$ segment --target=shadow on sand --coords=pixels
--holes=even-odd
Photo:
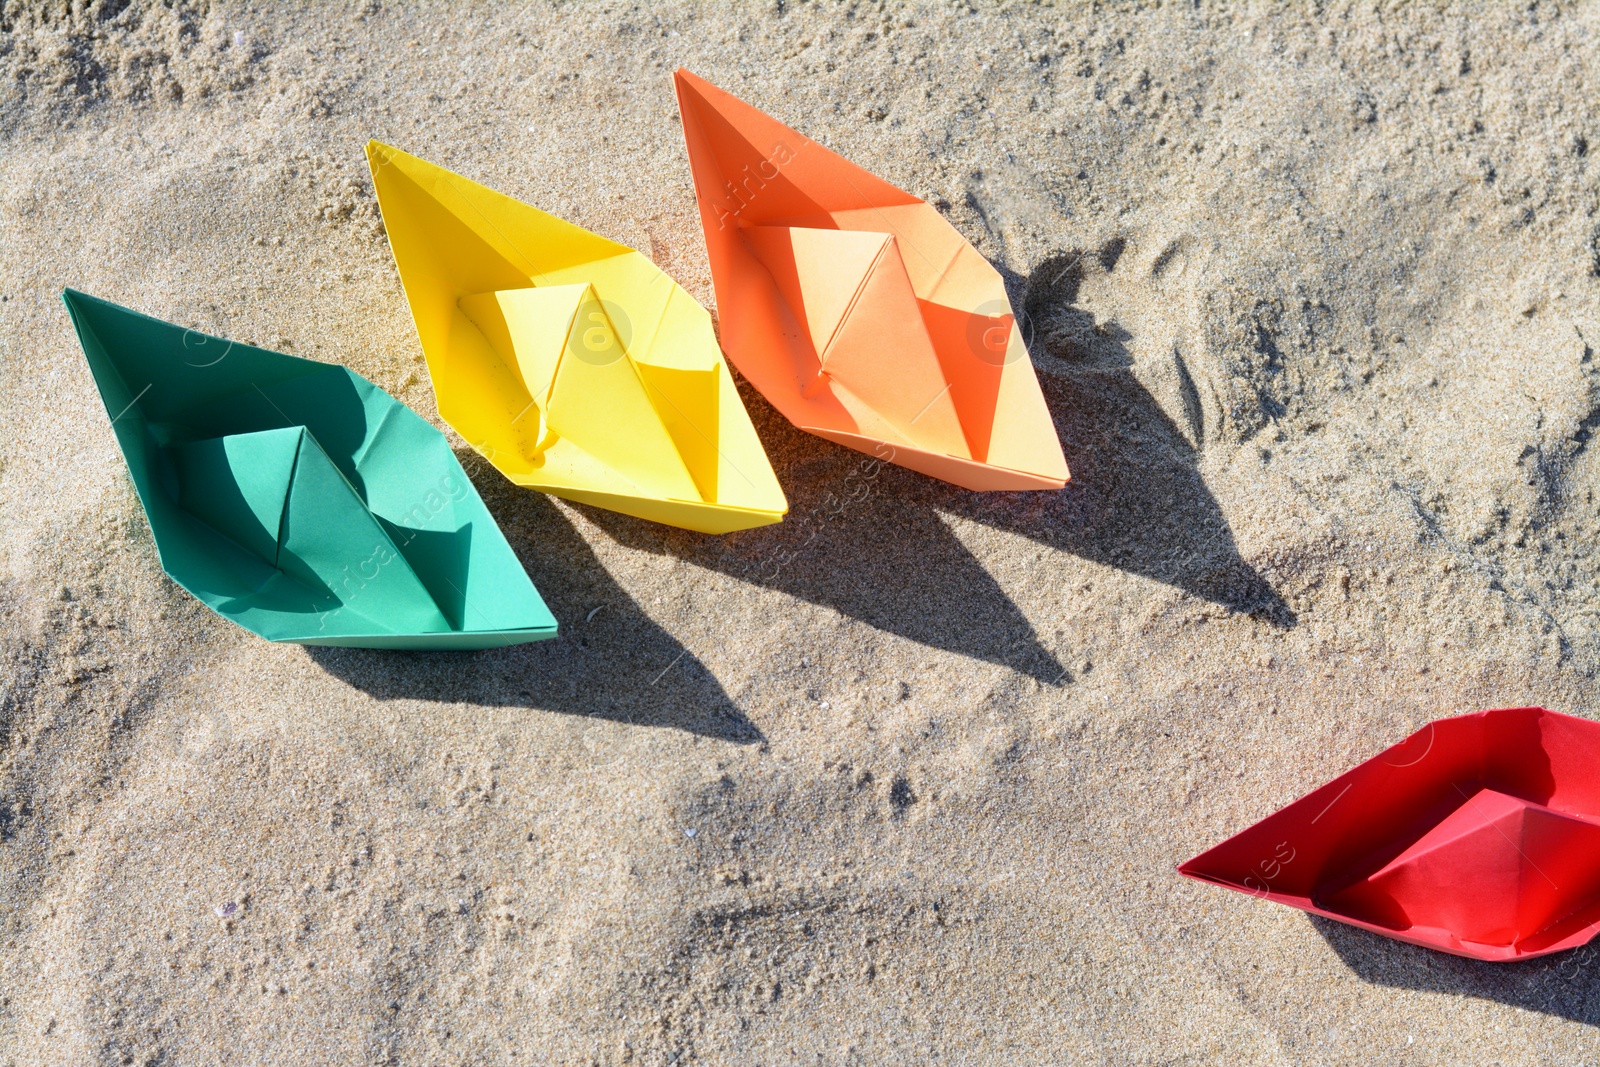
[[[1054,373],[1041,374],[1041,383],[1074,475],[1071,484],[1036,513],[986,516],[983,497],[967,498],[972,510],[951,509],[1089,560],[1153,579],[1233,611],[1258,617],[1283,630],[1298,621],[1284,600],[1241,556],[1229,524],[1200,474],[1200,451],[1134,374],[1128,333],[1113,323],[1101,324],[1076,304],[1086,256],[1073,252],[1048,258],[1024,282],[1023,317],[1033,348],[1053,356]],[[1195,440],[1204,439],[1202,404],[1182,358],[1175,357],[1185,419]],[[1122,249],[1117,242],[1094,255],[1105,270],[1112,270]]]
[[[1388,939],[1320,916],[1310,916],[1312,923],[1345,964],[1364,982],[1390,987],[1471,996],[1592,1025],[1600,1025],[1600,943],[1592,943],[1565,953],[1512,964],[1479,962]]]
[[[804,599],[920,644],[1006,666],[1050,685],[1068,674],[1028,620],[951,529],[948,517],[971,520],[1098,563],[1145,576],[1240,613],[1255,615],[1283,629],[1296,619],[1280,596],[1241,558],[1228,523],[1198,472],[1198,452],[1134,374],[1125,331],[1098,324],[1076,304],[1081,256],[1057,256],[1046,261],[1021,285],[1033,351],[1053,356],[1040,380],[1074,476],[1065,491],[975,494],[881,462],[798,431],[741,381],[741,391],[792,507],[784,523],[719,538],[688,533],[588,507],[584,513],[615,538],[631,547],[665,554]],[[1054,580],[1046,569],[1036,580]]]
[[[795,429],[743,382],[741,392],[789,499],[791,511],[783,523],[722,537],[701,535],[581,505],[580,510],[624,545],[673,557],[794,596],[926,646],[1005,666],[1049,685],[1070,677],[1029,621],[951,529],[950,518],[969,520],[1098,563],[1144,576],[1284,629],[1297,621],[1282,599],[1240,556],[1230,527],[1200,475],[1196,448],[1133,374],[1124,330],[1098,323],[1077,304],[1082,255],[1053,256],[1017,285],[1033,350],[1053,372],[1039,376],[1074,477],[1062,492],[972,493],[840,447]],[[737,742],[763,739],[707,670],[631,603],[556,506],[540,494],[514,487],[472,453],[462,453],[463,463],[562,626],[562,637],[553,642],[461,655],[312,649],[323,668],[375,696],[525,705],[680,729]],[[1192,426],[1198,426],[1199,405],[1180,363]],[[606,603],[599,625],[589,625],[587,613]],[[1058,580],[1043,569],[1037,581]]]
[[[472,452],[461,452],[458,457],[560,625],[560,636],[554,640],[477,652],[408,652],[308,646],[307,651],[324,670],[379,700],[402,698],[499,706],[525,706],[646,726],[671,728],[739,744],[764,742],[763,734],[732,701],[715,678],[679,642],[648,618],[606,572],[578,532],[545,495],[514,486]]]

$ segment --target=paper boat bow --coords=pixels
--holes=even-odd
[[[884,181],[685,70],[677,71],[676,88],[718,303],[723,346],[743,375],[796,426],[831,440],[972,490],[1059,489],[1070,476],[1056,433],[998,272],[928,204]]]
[[[1182,874],[1285,904],[1397,939],[1480,960],[1513,962],[1583,945],[1600,930],[1600,724],[1538,708],[1517,708],[1442,719],[1232,838],[1179,866]]]
[[[554,620],[439,431],[364,378],[342,367],[276,353],[184,329],[69,289],[63,295],[155,538],[163,567],[174,580],[216,612],[266,639],[316,645],[425,649],[493,647],[554,637]]]
[[[728,372],[706,310],[640,253],[386,145],[371,142],[367,153],[384,220],[444,420],[513,482],[566,498],[701,532],[721,533],[778,522],[788,505]]]

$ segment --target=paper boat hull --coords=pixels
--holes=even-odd
[[[1600,724],[1538,708],[1515,708],[1443,719],[1179,867],[1186,876],[1284,904],[1405,942],[1475,959],[1500,962],[1534,958],[1586,944],[1600,928]]]
[[[413,649],[477,649],[555,637],[556,623],[441,434],[385,391],[346,369],[197,333],[68,289],[63,295],[147,517],[164,571],[212,610],[267,640],[304,644]]]
[[[723,348],[740,371],[786,418],[803,430],[974,491],[1060,489],[1070,477],[1061,445],[998,272],[927,203],[891,185],[689,72],[677,71],[676,88],[717,300]]]
[[[788,506],[718,346],[708,313],[646,256],[402,151],[372,142],[367,154],[389,238],[444,421],[515,484],[652,521],[709,533],[724,533],[780,521]]]
[[[1019,471],[1015,471],[905,445],[893,445],[878,439],[824,427],[801,426],[808,432],[874,457],[967,489],[979,491],[1034,491],[1060,489],[1063,484],[1050,477]]]

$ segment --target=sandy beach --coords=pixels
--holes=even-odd
[[[0,1065],[666,1065],[1583,1064],[1600,1057],[1600,948],[1509,966],[1448,957],[1178,877],[1175,866],[1442,715],[1529,704],[1596,718],[1600,651],[1600,359],[1600,4],[1101,5],[698,4],[409,5],[4,0],[0,7],[0,899]],[[713,538],[517,489],[452,434],[455,452],[562,627],[558,640],[478,653],[379,652],[270,644],[217,617],[168,579],[59,293],[69,286],[199,330],[352,367],[444,429],[378,210],[363,148],[374,137],[637,248],[716,312],[671,76],[682,65],[931,203],[1004,275],[1074,478],[1060,493],[973,494],[801,433],[747,386],[742,395],[791,504],[783,524]]]

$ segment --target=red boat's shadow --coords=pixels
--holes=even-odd
[[[1564,953],[1513,963],[1492,963],[1464,958],[1401,942],[1313,914],[1311,923],[1350,970],[1368,984],[1480,998],[1600,1027],[1600,940]]]

